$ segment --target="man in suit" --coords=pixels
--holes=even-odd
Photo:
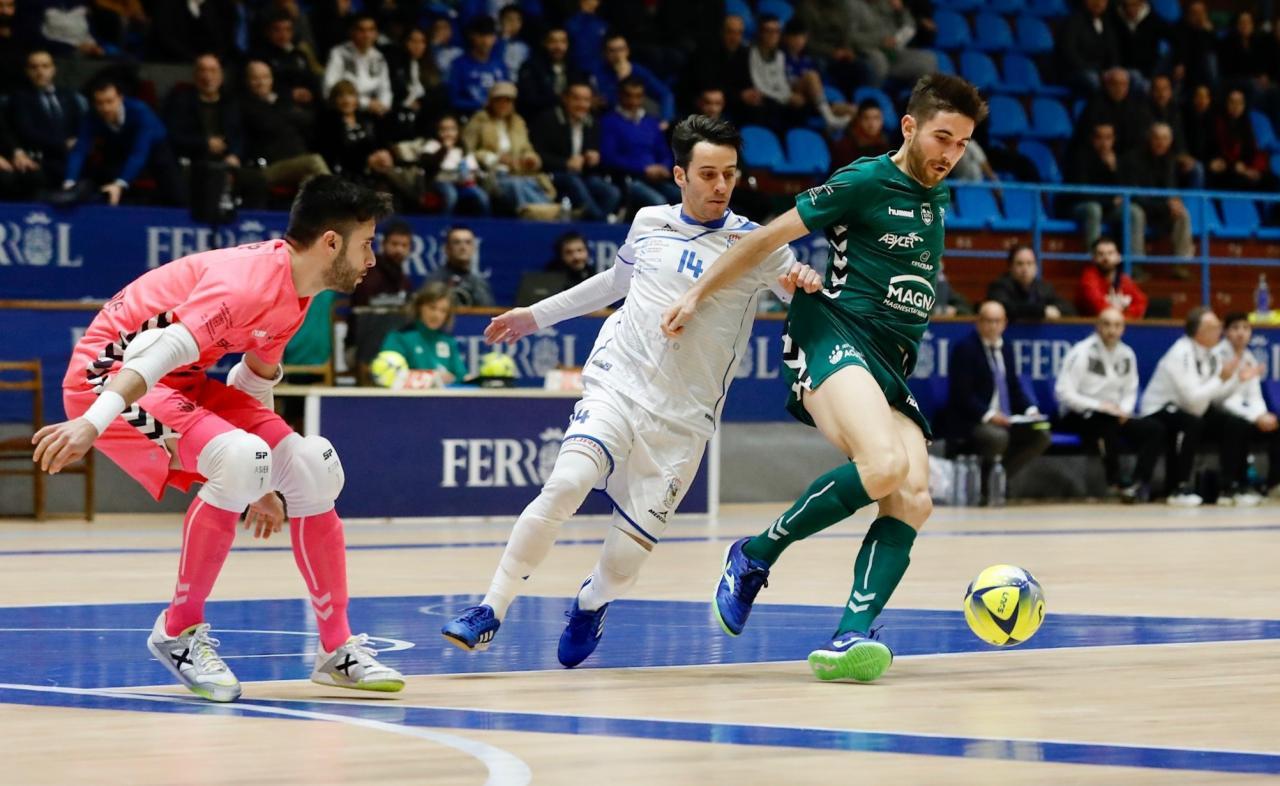
[[[10,115],[16,144],[38,165],[48,186],[55,187],[62,181],[69,152],[76,142],[76,135],[83,117],[83,99],[73,91],[55,86],[56,67],[50,54],[44,50],[34,50],[27,55],[25,68],[28,84],[11,97]]]
[[[950,357],[949,395],[945,420],[950,434],[961,443],[962,449],[976,453],[983,458],[984,471],[998,457],[1002,457],[1010,479],[1049,447],[1051,436],[1045,421],[1013,423],[1014,416],[1036,416],[1040,414],[1018,377],[1012,347],[1002,339],[1007,323],[1005,308],[998,301],[989,300],[980,305],[975,332],[955,344]]]
[[[583,220],[602,221],[616,210],[621,200],[621,190],[600,176],[600,131],[591,114],[593,91],[589,84],[580,82],[569,84],[563,91],[561,105],[546,112],[537,119],[531,131],[531,142],[542,159],[544,171],[551,175],[557,193],[567,195]]]
[[[552,27],[545,32],[541,49],[533,53],[520,69],[518,77],[518,110],[523,116],[537,118],[544,112],[555,108],[564,92],[571,83],[588,81],[588,75],[575,67],[568,61],[569,39],[564,28]]]

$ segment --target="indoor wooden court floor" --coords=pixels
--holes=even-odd
[[[353,628],[373,635],[384,660],[409,676],[407,689],[394,698],[354,695],[307,682],[316,638],[285,532],[263,545],[242,533],[207,610],[223,654],[245,684],[244,699],[233,705],[208,704],[172,686],[143,639],[173,586],[180,532],[178,516],[115,516],[93,524],[0,522],[0,728],[5,729],[1,784],[524,784],[644,784],[983,783],[1230,784],[1267,781],[1280,775],[1280,507],[1183,511],[1161,507],[1051,506],[939,511],[914,548],[912,567],[880,621],[898,659],[883,680],[871,685],[817,683],[803,659],[834,630],[869,513],[795,547],[777,565],[743,637],[730,640],[710,618],[708,604],[727,542],[765,526],[780,505],[725,508],[717,522],[693,516],[674,522],[630,597],[612,606],[601,648],[576,671],[559,668],[554,651],[571,594],[594,563],[606,521],[574,520],[487,652],[469,655],[442,643],[439,625],[483,594],[510,522],[350,522],[348,529]],[[967,632],[959,606],[966,584],[983,566],[1016,563],[1035,573],[1047,590],[1048,620],[1032,642],[1010,651],[991,649]]]

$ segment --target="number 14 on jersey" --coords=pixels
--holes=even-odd
[[[677,271],[677,273],[684,273],[687,271],[695,280],[699,278],[703,271],[703,261],[696,256],[696,252],[687,248],[682,252]]]

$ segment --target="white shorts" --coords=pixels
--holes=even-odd
[[[707,444],[707,438],[654,417],[641,407],[607,386],[588,382],[583,397],[576,405],[561,450],[582,450],[596,457],[604,469],[604,476],[596,488],[608,496],[614,508],[636,533],[650,542],[657,543],[697,472]]]

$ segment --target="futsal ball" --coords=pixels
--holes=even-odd
[[[969,627],[978,637],[995,646],[1006,647],[1016,646],[1032,637],[1042,624],[1046,612],[1042,586],[1027,570],[1011,565],[994,565],[983,570],[969,585],[964,600],[964,614]]]
[[[370,366],[370,373],[375,384],[381,387],[392,388],[401,386],[408,374],[409,368],[407,360],[401,353],[389,350],[380,352],[374,359]]]
[[[515,378],[517,369],[514,359],[510,355],[497,351],[493,351],[481,356],[476,375],[481,378]]]

